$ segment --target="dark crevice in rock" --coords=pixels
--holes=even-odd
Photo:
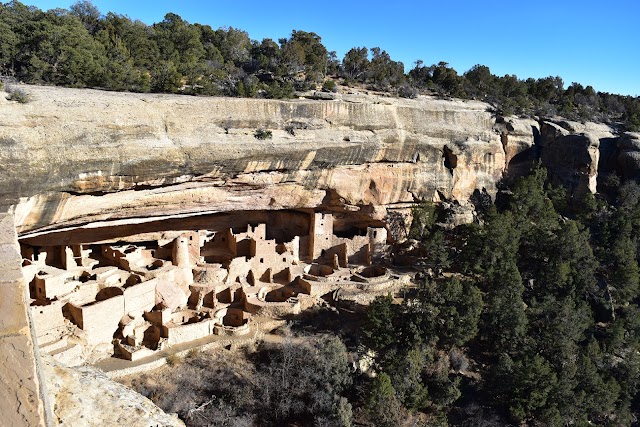
[[[536,127],[532,125],[531,127],[532,129],[534,145],[536,146],[540,146],[542,143],[541,135],[539,129]]]
[[[68,190],[63,192],[71,196],[97,196],[97,197],[116,192],[118,190],[110,191],[76,191]]]
[[[502,132],[504,133],[501,133],[500,137],[503,148],[505,151],[506,153],[506,146],[508,142],[508,133]]]
[[[110,190],[90,191],[81,191],[67,190],[63,192],[71,196],[92,196],[97,197],[104,196],[110,194],[127,191],[140,191],[149,190],[178,185],[178,183],[166,183],[164,184],[155,185],[147,184],[138,184],[125,188],[115,188]]]
[[[453,175],[453,171],[457,166],[457,157],[453,152],[451,149],[444,145],[443,152],[444,166],[450,171],[451,175]]]
[[[498,132],[513,132],[514,130],[513,124],[505,120],[505,118],[501,116],[497,116],[495,121],[496,125],[494,129],[498,130]]]

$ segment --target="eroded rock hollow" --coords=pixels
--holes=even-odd
[[[421,200],[444,198],[465,201],[477,189],[493,192],[505,169],[505,150],[493,116],[484,103],[425,99],[417,101],[355,95],[332,101],[297,100],[287,101],[171,96],[32,87],[34,101],[25,105],[4,103],[0,131],[5,164],[12,166],[2,169],[0,203],[15,214],[19,234],[78,226],[101,221],[123,220],[133,222],[206,213],[238,211],[327,208],[348,210],[375,220],[384,220],[388,210]],[[260,140],[253,136],[258,129],[271,129],[273,138]]]
[[[344,95],[335,100],[296,99],[290,101],[135,94],[43,87],[27,87],[34,100],[27,104],[10,103],[1,96],[0,141],[3,145],[0,176],[0,208],[14,214],[19,235],[26,237],[49,231],[98,224],[136,224],[153,220],[223,212],[313,209],[320,211],[347,212],[363,221],[384,222],[391,212],[405,210],[412,203],[423,200],[448,200],[463,205],[476,190],[494,195],[497,183],[506,174],[517,177],[539,158],[554,178],[576,192],[597,190],[598,177],[614,171],[628,178],[638,174],[639,134],[620,134],[610,126],[557,120],[539,120],[495,117],[490,106],[482,102],[425,98],[410,100],[358,94]],[[272,138],[256,139],[258,129],[271,130]],[[391,229],[394,238],[402,231]]]

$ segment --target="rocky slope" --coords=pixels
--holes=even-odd
[[[184,423],[174,415],[169,415],[165,413],[148,399],[123,385],[110,380],[107,376],[98,369],[88,366],[69,368],[56,363],[51,357],[45,356],[43,362],[51,406],[53,408],[55,425],[80,427],[108,426],[153,427],[159,426],[168,427],[184,427]]]
[[[516,175],[538,157],[559,180],[571,184],[576,191],[595,190],[596,177],[602,166],[599,152],[606,151],[609,170],[621,167],[626,175],[634,175],[638,169],[638,135],[617,136],[607,126],[495,118],[487,104],[473,101],[441,100],[425,97],[412,100],[353,94],[334,100],[267,100],[136,94],[26,86],[33,100],[23,105],[0,98],[0,165],[0,207],[15,214],[19,234],[30,233],[100,222],[138,222],[212,212],[314,208],[329,204],[377,220],[384,220],[390,210],[404,208],[416,200],[454,200],[464,204],[476,190],[495,194],[497,181],[508,171]],[[272,130],[273,139],[258,140],[253,134],[260,128]]]

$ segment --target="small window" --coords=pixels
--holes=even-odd
[[[373,233],[373,238],[376,238],[377,236],[377,231],[374,230]]]
[[[284,262],[286,262],[286,257],[283,257],[282,260]]]
[[[260,258],[260,263],[264,263],[264,258]]]
[[[193,236],[189,236],[189,240],[192,241],[193,240]]]

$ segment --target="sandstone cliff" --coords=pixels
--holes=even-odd
[[[0,99],[0,151],[0,208],[14,212],[19,233],[74,227],[89,223],[121,221],[136,222],[214,212],[313,208],[328,204],[376,220],[384,220],[390,209],[405,208],[416,200],[454,200],[464,204],[476,189],[494,195],[497,183],[508,169],[515,176],[539,157],[558,179],[580,189],[595,190],[601,152],[605,146],[610,170],[620,169],[630,177],[637,169],[638,135],[617,136],[605,125],[583,125],[564,122],[495,118],[487,104],[473,101],[449,101],[423,97],[411,100],[354,94],[328,101],[302,99],[289,101],[136,94],[28,86],[33,100],[26,105]],[[273,139],[258,140],[253,135],[259,127],[273,131]]]
[[[477,188],[492,193],[505,168],[505,156],[499,132],[494,129],[495,121],[484,103],[427,99],[417,101],[368,96],[346,95],[341,100],[327,101],[299,100],[287,101],[130,94],[45,87],[27,87],[34,100],[26,105],[3,101],[0,122],[0,142],[3,146],[1,162],[5,166],[0,174],[0,204],[15,213],[19,233],[51,227],[59,228],[106,220],[159,217],[207,212],[318,207],[331,189],[342,204],[382,220],[388,207],[423,199],[442,198],[466,200]],[[253,135],[257,128],[271,129],[274,138],[260,141]]]

